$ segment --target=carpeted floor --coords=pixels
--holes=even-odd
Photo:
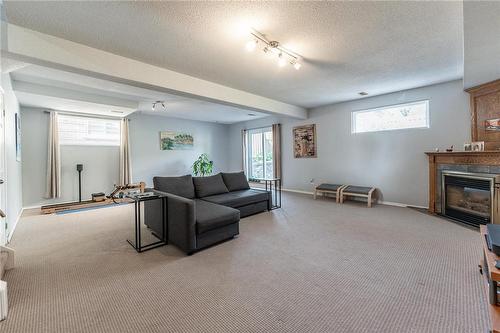
[[[409,209],[376,205],[371,210],[358,203],[337,204],[330,200],[313,200],[305,195],[285,194],[282,209],[242,219],[239,237],[188,257],[171,245],[138,255],[125,241],[133,230],[130,217],[131,207],[123,206],[64,215],[26,216],[20,222],[11,245],[16,251],[17,267],[6,274],[9,289],[10,311],[8,320],[0,323],[0,332],[347,332],[485,332],[488,326],[485,299],[477,266],[480,256],[480,243],[477,231]]]

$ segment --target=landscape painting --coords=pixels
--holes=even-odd
[[[485,129],[489,131],[500,131],[500,119],[498,118],[494,119],[489,119],[485,121]]]
[[[293,128],[294,156],[296,158],[313,158],[317,157],[316,140],[316,132],[315,123],[310,125],[306,125]]]
[[[194,143],[193,136],[190,134],[174,132],[175,131],[161,131],[160,134],[160,150],[188,150],[193,149]]]

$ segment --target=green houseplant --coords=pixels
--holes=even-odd
[[[207,176],[211,174],[213,170],[213,161],[209,160],[208,156],[205,152],[198,157],[198,159],[193,163],[192,168],[193,174],[196,176]]]

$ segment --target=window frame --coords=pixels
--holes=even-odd
[[[387,105],[374,108],[364,109],[351,111],[351,134],[358,134],[373,133],[393,131],[407,130],[422,129],[426,129],[430,128],[430,99],[423,99],[423,100]],[[356,131],[356,115],[361,113],[378,111],[398,107],[417,105],[425,102],[426,111],[425,115],[426,119],[426,123],[424,126],[412,127],[407,127],[387,129],[380,130],[366,131],[360,132]]]
[[[71,114],[63,113],[59,113],[58,118],[57,129],[59,137],[59,146],[76,146],[99,147],[121,147],[121,123],[120,118],[108,118],[96,116],[88,115]],[[118,139],[115,144],[109,143],[111,142],[99,143],[98,141],[80,142],[73,142],[69,143],[65,142],[61,139],[61,127],[60,129],[61,118],[84,118],[93,120],[104,121],[112,121],[118,124]]]

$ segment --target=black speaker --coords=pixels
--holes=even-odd
[[[83,164],[77,164],[76,167],[77,171],[82,171],[83,169]]]

